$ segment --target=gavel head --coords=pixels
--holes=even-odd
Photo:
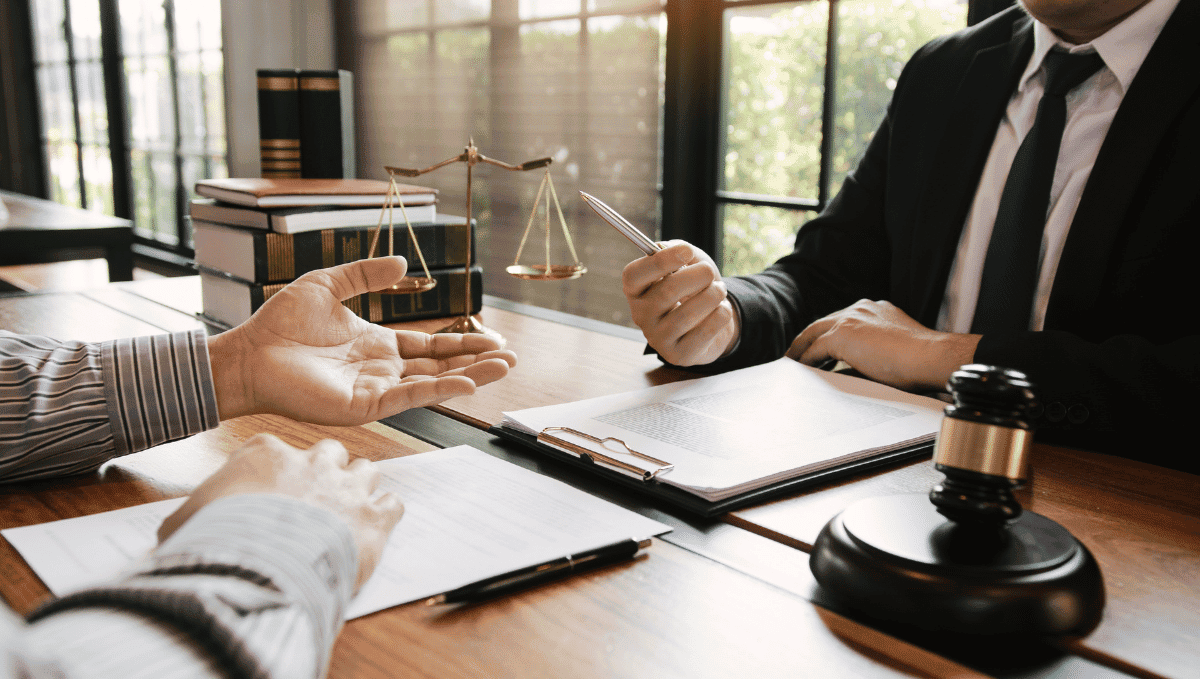
[[[1010,491],[1024,484],[1029,474],[1028,455],[1033,435],[1030,411],[1036,404],[1033,386],[1022,372],[994,366],[972,364],[963,366],[952,375],[948,384],[954,403],[946,407],[934,454],[935,468],[946,475],[946,479],[931,489],[930,500],[941,514],[960,525],[985,526],[1000,529],[1021,514],[1022,508]]]

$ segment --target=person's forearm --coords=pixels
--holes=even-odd
[[[47,338],[0,333],[0,482],[85,472],[97,467],[109,459],[203,431],[218,425],[216,404],[202,330],[97,343],[63,342]]]
[[[129,576],[111,585],[95,587],[48,604],[32,615],[33,624],[17,639],[18,658],[80,671],[102,661],[114,676],[135,676],[152,658],[155,667],[185,669],[205,677],[204,671],[216,670],[216,676],[321,677],[327,669],[329,654],[351,595],[357,569],[353,540],[347,526],[330,512],[284,496],[240,495],[219,500],[201,510]]]

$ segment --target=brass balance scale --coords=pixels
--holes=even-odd
[[[389,254],[394,254],[393,223],[393,208],[398,203],[412,243],[422,267],[424,276],[406,276],[395,285],[377,293],[390,295],[417,294],[433,289],[437,282],[431,276],[403,204],[399,199],[396,177],[417,177],[453,163],[466,163],[466,242],[465,287],[462,316],[449,325],[436,332],[443,333],[479,333],[491,335],[501,339],[498,333],[484,326],[470,314],[472,231],[470,227],[472,216],[472,177],[474,165],[482,162],[512,171],[527,171],[545,167],[545,172],[513,263],[505,269],[512,276],[526,280],[555,281],[575,279],[587,272],[586,268],[579,260],[548,169],[554,159],[546,157],[515,165],[490,158],[479,153],[472,138],[462,153],[423,169],[413,169],[385,166],[389,179],[389,189],[368,252],[368,259],[374,256],[385,216],[388,222],[388,242]],[[545,263],[529,265],[519,263],[544,193],[547,197],[547,208],[545,212]],[[558,217],[564,237],[575,264],[553,264],[550,255],[550,205],[551,201]]]

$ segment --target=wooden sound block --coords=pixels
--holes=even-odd
[[[1025,512],[999,530],[981,525],[957,524],[940,515],[924,493],[864,499],[830,520],[818,536],[811,554],[810,567],[819,584],[838,600],[869,617],[916,626],[931,631],[965,635],[1039,636],[1088,633],[1099,621],[1105,598],[1101,572],[1090,552],[1059,524],[1037,513]]]

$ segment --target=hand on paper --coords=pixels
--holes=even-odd
[[[831,359],[842,360],[871,379],[898,388],[912,390],[939,390],[944,388],[951,374],[961,365],[971,363],[980,335],[959,334],[938,332],[927,328],[887,301],[872,301],[864,299],[846,308],[813,322],[794,339],[785,355],[808,365],[817,366]]]
[[[388,537],[403,514],[404,508],[397,496],[387,493],[371,498],[379,482],[379,473],[371,462],[360,458],[348,463],[348,453],[340,442],[325,439],[306,450],[295,448],[270,435],[258,434],[234,451],[224,465],[197,487],[184,504],[164,521],[158,532],[160,544],[205,505],[226,496],[250,493],[262,493],[287,495],[332,512],[347,523],[354,537],[358,555],[358,573],[356,591],[368,579],[378,563]]]
[[[209,339],[208,345],[221,420],[256,413],[274,413],[317,424],[352,425],[374,421],[411,408],[428,406],[454,397],[473,393],[476,387],[503,378],[516,361],[514,352],[501,350],[495,339],[471,334],[434,334],[391,330],[362,320],[340,303],[350,297],[390,286],[403,278],[407,264],[402,257],[380,257],[308,273],[270,298],[245,324]]]
[[[683,241],[671,241],[659,252],[637,259],[626,266],[622,275],[623,291],[630,305],[633,320],[642,330],[649,344],[668,362],[682,366],[708,364],[724,355],[735,343],[739,330],[739,320],[731,302],[726,299],[725,285],[713,260],[700,249]]]

